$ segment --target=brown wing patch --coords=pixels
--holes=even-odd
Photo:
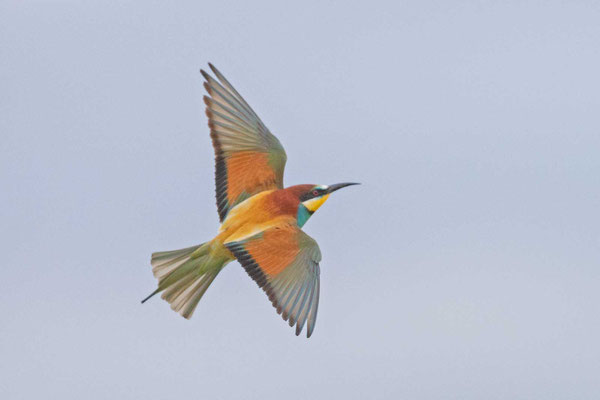
[[[254,192],[258,192],[276,187],[276,177],[273,169],[268,165],[268,154],[247,151],[243,151],[234,153],[226,159],[227,175],[227,198],[233,200],[238,199],[248,188],[252,188]],[[250,195],[254,193],[246,193],[246,195]]]
[[[289,234],[291,229],[277,227],[264,232],[262,240],[249,241],[245,246],[245,249],[261,268],[263,273],[269,277],[273,277],[277,275],[287,267],[297,256],[300,250],[297,242],[296,235]]]

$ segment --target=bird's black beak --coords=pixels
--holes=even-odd
[[[353,185],[358,185],[361,183],[340,183],[336,184],[330,185],[329,186],[327,189],[327,193],[331,193],[345,187]]]

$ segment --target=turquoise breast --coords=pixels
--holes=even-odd
[[[312,214],[304,205],[300,204],[298,208],[297,217],[297,222],[299,227],[302,227],[307,221],[311,216]]]

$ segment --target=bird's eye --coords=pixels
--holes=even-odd
[[[315,196],[319,195],[319,191],[318,190],[314,190],[313,189],[312,194]]]

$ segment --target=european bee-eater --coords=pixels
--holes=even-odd
[[[216,79],[201,69],[207,94],[204,99],[216,162],[216,199],[221,225],[215,238],[203,244],[178,250],[153,253],[151,259],[153,274],[158,280],[158,288],[141,302],[162,291],[162,298],[170,304],[172,309],[189,319],[192,315],[199,301],[220,271],[230,262],[237,259],[249,275],[267,295],[279,314],[292,326],[296,325],[296,335],[299,335],[308,320],[307,337],[311,336],[315,327],[319,298],[319,282],[321,253],[315,240],[302,231],[302,227],[316,210],[326,201],[332,192],[357,183],[342,183],[330,185],[304,184],[283,188],[283,175],[287,156],[280,142],[267,128],[244,99],[215,67],[209,64]]]

